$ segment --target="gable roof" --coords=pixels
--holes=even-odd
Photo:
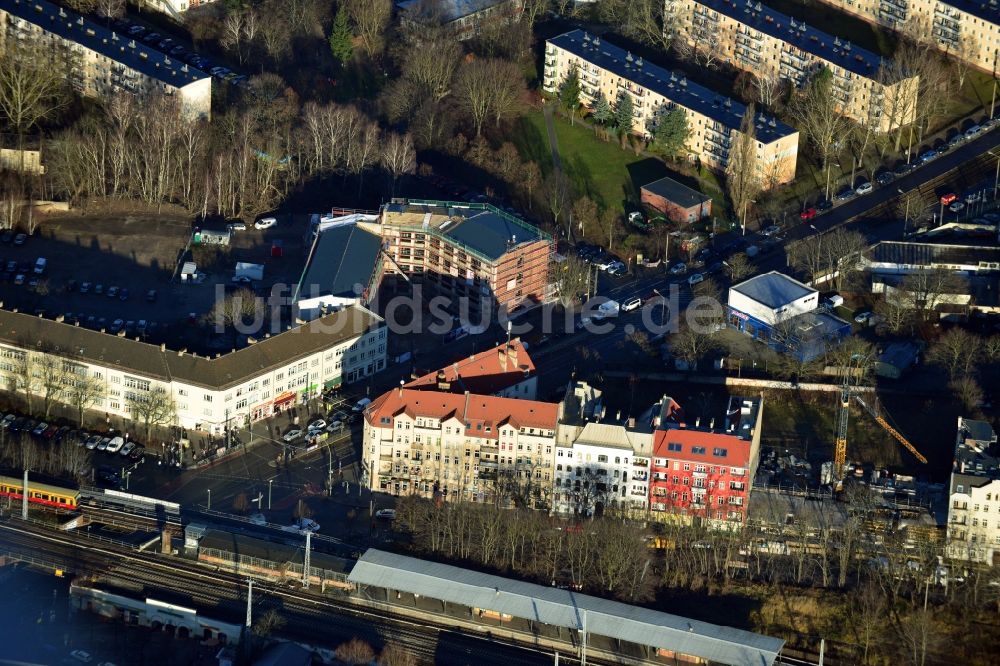
[[[164,382],[175,380],[215,390],[239,384],[270,369],[286,365],[324,349],[360,336],[382,324],[382,319],[361,306],[352,306],[267,338],[241,349],[212,359],[188,353],[181,353],[126,337],[121,337],[23,313],[0,310],[0,343],[23,349],[34,349],[56,354],[63,358],[92,363]]]
[[[511,339],[509,347],[505,342],[492,349],[469,356],[406,383],[405,388],[420,390],[440,390],[458,393],[468,392],[483,395],[494,395],[535,375],[536,368],[526,349],[525,350],[519,339]],[[447,384],[447,388],[439,388],[441,383]]]
[[[365,419],[371,425],[389,425],[396,416],[404,413],[411,418],[423,417],[441,420],[456,419],[464,423],[466,435],[487,439],[497,439],[500,428],[506,425],[516,428],[533,428],[553,431],[557,426],[558,404],[482,395],[442,393],[400,387],[389,391],[376,398],[365,410]]]
[[[210,78],[209,74],[136,39],[127,34],[120,34],[78,13],[43,0],[0,0],[0,8],[63,38],[82,45],[99,54],[164,83],[180,88],[196,81]]]
[[[553,626],[579,630],[585,626],[589,633],[699,657],[709,662],[737,666],[765,666],[774,663],[784,643],[782,639],[762,635],[556,588],[524,582],[369,548],[356,563],[347,579],[352,583],[396,590],[536,621]]]

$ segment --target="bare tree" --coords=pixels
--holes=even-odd
[[[589,283],[590,271],[590,265],[575,256],[571,255],[566,257],[565,261],[553,264],[552,274],[556,288],[556,294],[559,301],[565,308],[569,308],[577,302],[581,295],[587,292]]]
[[[395,188],[399,177],[405,174],[413,173],[416,167],[416,154],[410,133],[403,134],[389,133],[383,142],[381,158],[381,164],[391,178],[391,191],[390,196],[395,196]]]
[[[747,278],[755,272],[756,268],[750,261],[746,253],[741,252],[730,257],[726,262],[728,272],[733,283],[741,281]]]
[[[952,328],[944,334],[934,343],[930,347],[927,354],[927,358],[929,362],[942,366],[953,380],[966,376],[971,376],[981,357],[982,351],[982,341],[980,337],[960,328]]]
[[[11,378],[16,390],[23,393],[28,414],[33,412],[33,405],[32,400],[41,387],[40,370],[37,358],[32,354],[21,352],[16,357],[12,365]]]
[[[935,316],[936,309],[950,300],[954,295],[966,292],[968,287],[964,279],[955,273],[945,269],[937,269],[912,273],[905,276],[891,294],[887,286],[886,300],[893,298],[900,304],[910,308],[920,320],[924,321]]]
[[[523,79],[516,65],[511,62],[494,58],[483,58],[467,63],[458,71],[454,94],[459,106],[471,121],[476,131],[476,136],[481,135],[482,125],[488,117],[494,117],[498,126],[502,118],[516,111],[520,96],[524,88]]]
[[[267,638],[278,632],[287,624],[287,620],[277,610],[272,608],[260,614],[258,614],[251,629],[253,634],[261,638]]]
[[[757,157],[756,139],[754,119],[755,110],[753,103],[747,107],[738,132],[733,139],[726,170],[726,189],[733,206],[734,213],[742,221],[746,216],[748,207],[763,187],[761,170]]]
[[[344,5],[350,19],[354,26],[366,54],[370,59],[375,57],[382,51],[384,35],[391,17],[392,5],[391,0],[346,0]]]
[[[669,49],[674,36],[675,15],[664,2],[657,0],[602,0],[598,5],[598,14],[603,23],[615,26],[624,35],[653,47],[663,49]]]
[[[121,18],[125,13],[125,0],[96,0],[96,13],[100,16],[110,19]]]
[[[952,61],[957,82],[957,87],[959,91],[963,88],[966,78],[972,67],[972,62],[978,57],[980,49],[980,44],[974,32],[968,28],[968,24],[965,24],[960,37],[953,52]]]
[[[674,357],[685,362],[691,370],[695,370],[699,361],[710,352],[718,349],[719,345],[716,332],[694,331],[690,325],[683,325],[678,332],[669,337],[669,343],[670,349]]]
[[[133,391],[125,393],[125,401],[127,410],[135,424],[141,426],[144,432],[145,442],[149,442],[151,437],[153,428],[172,424],[176,418],[176,405],[167,390],[158,386],[146,391]]]
[[[429,32],[418,30],[405,33],[402,43],[402,48],[397,58],[402,72],[402,78],[415,86],[419,95],[429,97],[435,102],[439,102],[450,94],[454,79],[455,71],[460,61],[462,50],[460,45],[452,36],[441,30],[433,30]]]
[[[24,136],[43,121],[50,119],[69,103],[70,97],[67,88],[66,68],[53,58],[46,55],[46,50],[33,47],[23,47],[10,40],[6,48],[0,55],[0,110],[17,134],[20,154],[20,171],[24,173]]]
[[[372,647],[367,643],[359,638],[354,638],[338,646],[335,651],[335,657],[340,661],[346,664],[355,665],[369,665],[375,658],[375,653]]]
[[[43,418],[48,419],[54,404],[61,401],[65,390],[64,373],[61,361],[46,353],[38,360],[38,379],[43,401]]]
[[[811,144],[823,170],[828,169],[838,140],[847,134],[851,127],[850,121],[842,114],[842,110],[833,93],[833,74],[827,69],[823,69],[814,76],[800,93],[793,98],[790,111],[795,119],[795,124]]]
[[[378,666],[417,666],[418,662],[416,656],[399,643],[389,642],[382,650],[378,658]]]
[[[546,205],[553,218],[553,224],[558,227],[560,217],[567,212],[571,199],[571,189],[569,181],[561,171],[553,171],[545,181],[542,186],[542,191]]]

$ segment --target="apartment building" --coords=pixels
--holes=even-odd
[[[621,90],[632,96],[635,110],[634,132],[644,136],[649,136],[648,125],[661,108],[682,108],[686,113],[689,132],[685,150],[692,157],[715,169],[724,170],[747,108],[743,105],[689,81],[683,76],[646,62],[626,51],[582,30],[575,30],[547,40],[544,59],[543,90],[554,94],[574,66],[580,76],[582,100],[589,107],[599,90],[613,104]],[[753,119],[757,143],[756,160],[761,179],[768,187],[789,182],[795,177],[799,133],[786,124],[760,113]]]
[[[540,507],[547,505],[552,480],[551,467],[558,417],[558,404],[474,394],[419,390],[400,386],[380,396],[364,411],[363,464],[370,488],[397,496],[410,495],[454,501],[517,503]]]
[[[883,132],[888,132],[910,123],[915,118],[918,77],[888,83],[880,56],[780,13],[759,2],[748,0],[666,0],[667,9],[678,17],[676,36],[696,48],[713,49],[721,60],[766,80],[783,79],[798,87],[823,67],[832,74],[832,95],[839,112],[861,124],[871,124]]]
[[[401,271],[414,283],[428,286],[433,291],[451,299],[454,314],[459,314],[463,298],[470,314],[480,314],[502,306],[509,310],[543,300],[549,280],[549,268],[553,245],[551,237],[532,225],[491,205],[421,200],[394,199],[383,206],[377,223],[358,223],[380,235],[387,258],[385,272],[389,274]]]
[[[955,453],[950,482],[947,531],[947,548],[951,557],[993,565],[995,553],[1000,549],[1000,451],[997,446],[997,435],[989,423],[959,417]]]
[[[395,3],[404,22],[426,23],[431,22],[441,25],[459,40],[465,40],[477,36],[485,25],[495,26],[501,24],[513,23],[519,20],[523,10],[523,0],[403,0]]]
[[[223,433],[229,426],[265,418],[318,395],[322,389],[359,380],[385,368],[386,328],[382,319],[361,306],[352,306],[274,335],[268,335],[246,347],[210,358],[105,333],[22,313],[0,310],[0,378],[4,389],[24,399],[28,394],[36,405],[47,395],[54,401],[75,407],[70,387],[80,377],[95,380],[100,394],[83,407],[127,419],[134,418],[128,405],[159,392],[174,404],[174,416],[167,425],[215,434]]]
[[[763,412],[763,398],[746,398],[732,395],[718,429],[714,417],[706,424],[696,418],[693,424],[686,423],[680,404],[664,396],[652,457],[649,505],[651,515],[666,520],[689,520],[700,519],[720,524],[745,523],[752,484],[759,460]]]
[[[209,119],[211,112],[212,76],[159,51],[155,48],[109,29],[103,24],[45,0],[0,0],[0,22],[3,26],[0,36],[0,50],[18,47],[38,51],[46,50],[54,55],[56,61],[66,67],[66,76],[75,90],[84,96],[101,100],[124,92],[142,97],[159,94],[176,97],[187,115]]]
[[[1000,5],[993,1],[958,0],[821,0],[825,3],[879,25],[892,29],[900,29],[906,24],[910,24],[916,32],[934,41],[939,48],[953,57],[985,71],[996,73],[1000,48]]]

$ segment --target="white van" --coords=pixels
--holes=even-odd
[[[353,406],[352,411],[355,412],[361,412],[373,401],[366,397],[361,399]]]
[[[277,219],[273,217],[266,217],[258,219],[255,223],[255,228],[259,230],[268,229],[273,227],[277,225]]]
[[[121,436],[116,436],[110,440],[105,450],[110,453],[115,453],[119,451],[125,445],[125,441]]]
[[[34,273],[39,275],[44,273],[47,264],[47,260],[43,257],[39,257],[36,261],[34,268]]]

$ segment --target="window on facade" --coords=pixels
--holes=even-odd
[[[670,442],[668,445],[668,451],[674,452],[678,452],[682,451],[682,446],[680,443]]]
[[[706,450],[706,448],[702,446],[693,446],[692,449],[692,453],[695,454],[701,454],[701,455],[705,454]]]
[[[726,457],[727,455],[727,449],[723,448],[714,448],[713,451],[713,455],[717,457]]]
[[[209,394],[205,394],[204,397],[204,401],[209,403],[213,401],[213,396]]]

